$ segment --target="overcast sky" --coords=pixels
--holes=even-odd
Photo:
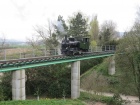
[[[47,24],[47,20],[49,19],[53,21],[57,19],[58,15],[62,15],[65,20],[67,20],[70,15],[71,17],[73,13],[79,11],[83,12],[86,15],[91,17],[93,15],[97,14],[98,18],[99,24],[101,24],[106,20],[111,20],[117,24],[117,30],[121,32],[122,32],[128,29],[133,23],[136,17],[136,14],[138,6],[140,6],[140,0],[0,0],[0,37],[4,34],[7,40],[8,39],[25,40],[33,35],[34,31],[33,26],[39,25],[43,25]]]

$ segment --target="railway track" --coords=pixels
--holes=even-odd
[[[28,58],[17,59],[7,60],[1,60],[0,63],[0,68],[13,67],[18,67],[26,65],[34,64],[41,63],[45,63],[53,61],[61,60],[70,59],[74,59],[84,57],[93,56],[105,54],[109,54],[114,53],[114,51],[111,51],[107,52],[101,52],[87,53],[81,55],[67,56],[63,55],[51,56],[47,57],[49,56],[36,57]]]

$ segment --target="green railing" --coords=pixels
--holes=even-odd
[[[49,65],[56,64],[71,62],[82,60],[85,60],[95,58],[105,57],[114,55],[114,52],[113,51],[109,52],[105,52],[93,53],[84,55],[68,56],[57,57],[53,57],[53,56],[48,59],[45,59],[45,57],[43,58],[44,57],[37,58],[23,59],[25,60],[21,59],[10,61],[6,60],[8,61],[0,61],[0,72],[3,72],[17,70],[21,70],[23,69],[36,67]],[[10,62],[12,63],[9,63]]]

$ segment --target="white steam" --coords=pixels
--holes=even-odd
[[[64,28],[61,20],[59,21],[57,21],[57,28],[60,32],[60,34],[65,35],[66,33],[65,29]]]

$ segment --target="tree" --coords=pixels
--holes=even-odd
[[[54,33],[54,27],[53,23],[49,20],[48,21],[48,25],[47,23],[46,27],[38,26],[35,28],[36,33],[37,31],[38,37],[40,37],[41,38],[47,50],[48,49],[55,48],[58,44],[58,42],[56,38],[56,35]]]
[[[100,45],[108,44],[111,40],[116,40],[116,39],[118,36],[116,29],[116,24],[110,20],[111,21],[106,21],[101,25],[101,29],[100,32],[99,41]]]
[[[3,55],[3,51],[5,54],[5,50],[4,50],[6,46],[6,39],[3,34],[1,37],[0,35],[0,59],[2,59]]]
[[[117,53],[121,53],[119,54],[118,54],[116,59],[118,66],[122,71],[123,69],[123,73],[128,77],[126,78],[130,78],[130,81],[128,82],[133,82],[135,85],[136,93],[139,97],[139,101],[140,99],[140,24],[139,20],[136,19],[136,20],[132,28],[129,32],[125,33],[125,35],[121,41],[118,47],[117,52]],[[140,13],[140,11],[137,12]],[[140,18],[140,17],[138,14],[139,18]]]
[[[90,25],[89,35],[91,36],[91,41],[95,41],[97,44],[98,40],[99,28],[98,19],[97,21],[97,16],[93,16],[95,17],[91,20]]]
[[[102,39],[101,40],[103,45],[107,45],[111,39],[111,34],[109,29],[108,28],[106,29],[102,32]]]
[[[39,41],[38,37],[33,37],[32,35],[32,38],[28,38],[27,41],[27,43],[35,49],[39,49],[40,47]]]
[[[117,50],[117,53],[121,53],[120,54],[116,56],[117,62],[118,67],[122,70],[123,70],[123,75],[125,75],[125,79],[127,75],[127,79],[131,80],[128,82],[134,83],[137,91],[136,93],[139,97],[140,100],[140,62],[139,60],[140,56],[139,52],[140,46],[140,36],[137,36],[135,33],[135,32],[130,31],[127,35],[123,37],[123,39],[121,40]]]
[[[4,34],[1,38],[0,36],[0,47],[3,48],[5,46],[6,40],[4,36]]]
[[[87,28],[88,28],[86,16],[85,18],[84,15],[80,12],[76,13],[73,17],[70,18],[69,23],[70,24],[69,27],[69,35],[72,36],[87,36],[88,34]]]
[[[54,32],[54,26],[50,20],[48,20],[48,24],[44,27],[45,26],[37,26],[34,28],[36,33],[32,39],[28,39],[28,42],[31,46],[35,48],[36,47],[40,44],[44,44],[46,49],[50,49],[55,48],[58,44],[58,40],[56,38],[56,34]],[[37,38],[34,38],[35,37]]]

